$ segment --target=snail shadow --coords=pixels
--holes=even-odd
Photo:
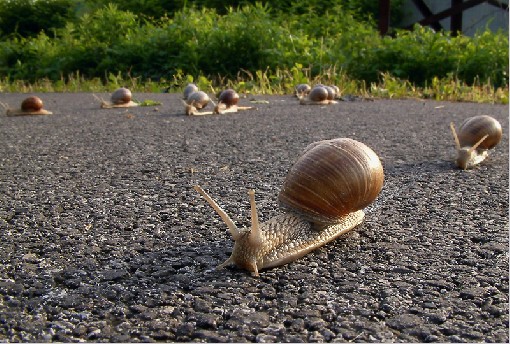
[[[430,161],[424,160],[424,161],[408,163],[388,163],[384,165],[385,175],[390,176],[415,175],[413,176],[427,175],[432,173],[437,174],[448,174],[459,169],[456,166],[452,161],[448,160],[442,160]]]
[[[97,276],[96,284],[101,285],[106,285],[112,282],[120,282],[143,289],[148,284],[154,286],[162,286],[171,290],[184,288],[185,289],[193,284],[202,285],[212,281],[222,280],[225,276],[227,270],[221,269],[217,270],[216,267],[220,264],[224,254],[218,250],[204,252],[206,247],[206,242],[201,245],[194,245],[190,248],[181,247],[176,249],[172,249],[148,250],[137,255],[135,259],[131,259],[122,269],[117,269],[114,271],[111,267],[99,269],[93,273]]]

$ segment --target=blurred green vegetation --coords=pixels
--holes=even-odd
[[[200,77],[214,85],[236,80],[245,84],[264,75],[270,85],[287,88],[286,83],[308,80],[318,77],[358,80],[368,84],[382,81],[382,74],[423,87],[445,78],[468,85],[483,84],[505,88],[508,84],[508,33],[484,30],[472,37],[460,36],[452,37],[446,32],[435,32],[428,28],[416,26],[413,32],[394,28],[392,36],[380,37],[376,29],[377,1],[361,0],[327,1],[323,0],[258,2],[250,1],[202,1],[115,0],[106,5],[100,0],[4,0],[0,5],[0,78],[6,83],[22,80],[31,83],[41,80],[66,83],[73,76],[109,82],[112,76],[143,81],[155,81],[171,85]],[[393,1],[392,18],[401,15],[401,1]]]

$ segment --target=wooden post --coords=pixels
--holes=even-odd
[[[463,13],[464,12],[460,11],[458,13],[452,14],[450,28],[452,36],[457,36],[457,35],[462,33],[462,23]],[[463,2],[463,0],[451,0],[451,7],[453,8],[456,6],[461,6]]]
[[[425,19],[434,15],[432,12],[423,0],[412,0],[412,1],[418,9]],[[430,24],[435,31],[440,31],[443,29],[439,21],[435,22],[430,23]]]
[[[390,0],[379,0],[379,31],[382,36],[383,36],[388,32],[390,19]]]

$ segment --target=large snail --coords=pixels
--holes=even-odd
[[[112,101],[108,102],[100,98],[98,99],[101,103],[101,108],[116,108],[135,107],[140,105],[132,100],[132,94],[130,90],[124,87],[120,87],[114,91],[111,95],[111,100]]]
[[[232,263],[251,272],[256,277],[259,270],[286,264],[331,241],[359,225],[364,220],[364,213],[362,209],[374,201],[382,189],[384,178],[383,167],[376,153],[364,144],[348,137],[314,142],[308,146],[290,170],[278,197],[282,208],[286,212],[259,225],[255,201],[254,190],[249,191],[251,210],[251,229],[238,229],[232,220],[199,185],[194,188],[204,197],[226,223],[235,242],[232,254],[218,269]]]
[[[456,144],[457,152],[456,164],[462,169],[467,169],[473,167],[486,159],[488,155],[488,150],[493,148],[500,142],[502,135],[502,129],[501,124],[491,116],[483,115],[468,118],[461,124],[457,132],[452,121],[450,125]]]
[[[0,103],[4,107],[6,111],[6,115],[9,116],[35,115],[41,115],[52,114],[52,112],[48,111],[43,108],[43,102],[40,97],[34,96],[29,96],[23,100],[21,104],[20,109],[15,109],[9,108],[6,104]]]
[[[325,105],[337,103],[335,99],[336,95],[335,89],[332,87],[320,84],[313,87],[310,91],[306,97],[302,94],[297,94],[301,105]]]

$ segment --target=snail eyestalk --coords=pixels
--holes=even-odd
[[[456,145],[457,150],[459,150],[461,149],[460,142],[457,135],[453,122],[451,122],[450,125],[451,130],[454,137],[454,138]]]
[[[489,135],[487,134],[483,137],[469,149],[469,152],[472,152],[477,149],[478,146],[483,143],[483,142]]]
[[[259,226],[258,217],[256,206],[255,197],[255,191],[253,190],[249,190],[248,194],[249,194],[251,210],[251,221],[250,242],[254,245],[258,245],[262,242],[262,238]]]
[[[234,241],[238,239],[240,235],[240,231],[231,219],[226,213],[199,185],[195,185],[194,188],[211,206],[215,210],[225,223],[229,229]]]

